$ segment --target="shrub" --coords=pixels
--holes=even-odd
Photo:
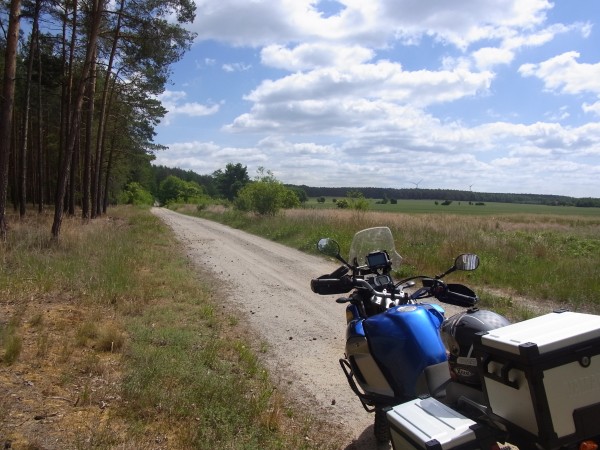
[[[154,199],[151,193],[144,189],[139,183],[135,182],[131,182],[126,185],[125,189],[121,192],[118,198],[118,203],[122,204],[143,205],[151,205],[154,203]]]
[[[164,205],[172,203],[199,203],[206,198],[202,186],[193,181],[185,181],[175,176],[170,175],[160,183],[158,196],[161,203]]]
[[[348,206],[352,209],[356,211],[367,211],[370,206],[369,202],[364,196],[362,192],[358,191],[350,191],[347,193],[348,201]]]
[[[295,191],[286,187],[274,177],[270,171],[266,171],[261,167],[258,171],[258,175],[255,181],[245,186],[239,191],[234,203],[237,209],[244,211],[251,211],[261,215],[275,215],[281,208],[293,208],[300,205],[299,199]]]

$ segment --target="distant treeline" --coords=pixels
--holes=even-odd
[[[161,165],[151,166],[152,180],[148,187],[151,192],[156,196],[158,196],[158,189],[162,181],[170,176],[174,176],[188,182],[194,182],[203,187],[205,193],[211,197],[215,197],[219,194],[215,183],[215,179],[213,175],[201,175],[191,170],[186,170],[178,168],[173,168]]]
[[[398,189],[392,188],[360,187],[312,187],[304,185],[285,185],[306,195],[299,196],[302,200],[306,197],[330,197],[342,199],[347,196],[348,192],[361,192],[365,198],[376,199],[400,200],[405,199],[478,202],[492,202],[547,205],[556,206],[600,207],[600,198],[578,198],[566,196],[537,194],[491,193],[445,189],[433,189],[411,188]],[[160,182],[171,175],[175,176],[185,181],[194,181],[204,188],[204,193],[212,197],[218,197],[220,193],[219,184],[216,178],[216,173],[205,175],[201,175],[191,170],[186,170],[158,165],[160,166],[151,166],[151,181],[143,184],[156,196]]]
[[[305,185],[295,186],[289,185],[303,190],[310,197],[327,197],[344,198],[349,191],[361,191],[365,198],[380,199],[407,199],[484,202],[494,202],[528,204],[536,204],[558,206],[600,207],[600,198],[577,198],[565,196],[537,194],[491,193],[444,189],[432,189],[410,188],[402,189],[386,188],[364,187],[310,187]]]

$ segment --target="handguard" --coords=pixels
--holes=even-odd
[[[466,307],[472,307],[477,303],[479,299],[475,292],[466,286],[461,284],[447,284],[446,287],[445,292],[438,296],[436,296],[440,301],[457,306]]]
[[[320,295],[325,295],[342,294],[351,291],[354,287],[350,277],[346,276],[342,276],[341,278],[332,278],[331,275],[324,275],[318,278],[311,280],[311,287],[312,291]]]

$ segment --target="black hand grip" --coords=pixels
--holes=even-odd
[[[340,294],[349,292],[354,287],[351,281],[348,277],[338,278],[323,278],[326,277],[330,277],[327,274],[326,276],[311,280],[311,287],[312,291],[318,294],[323,295]]]

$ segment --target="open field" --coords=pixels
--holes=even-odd
[[[533,314],[524,299],[545,303],[549,309],[559,306],[581,311],[600,312],[600,279],[597,275],[597,269],[600,265],[600,216],[515,213],[494,215],[438,214],[415,214],[373,211],[364,212],[336,209],[307,209],[287,210],[276,217],[254,217],[227,210],[192,212],[258,234],[308,252],[316,252],[315,243],[322,236],[334,237],[341,245],[343,254],[347,254],[352,237],[356,231],[373,226],[389,226],[396,240],[396,249],[405,258],[398,274],[406,276],[422,273],[433,275],[446,269],[458,254],[468,252],[478,253],[482,262],[478,270],[467,274],[453,274],[453,280],[460,279],[475,288],[482,298],[482,304],[509,315],[516,314],[518,318],[525,318]]]
[[[434,200],[398,200],[396,204],[378,204],[382,199],[368,199],[370,203],[370,209],[374,211],[391,212],[413,214],[419,213],[424,214],[441,214],[480,215],[527,214],[593,217],[600,217],[600,208],[588,208],[569,206],[556,206],[527,204],[487,202],[480,206],[474,203],[453,201],[450,205],[442,205],[443,199],[438,200],[437,206]],[[320,209],[338,209],[333,197],[325,197],[325,203],[319,203],[316,198],[310,198],[305,204],[305,208]]]

